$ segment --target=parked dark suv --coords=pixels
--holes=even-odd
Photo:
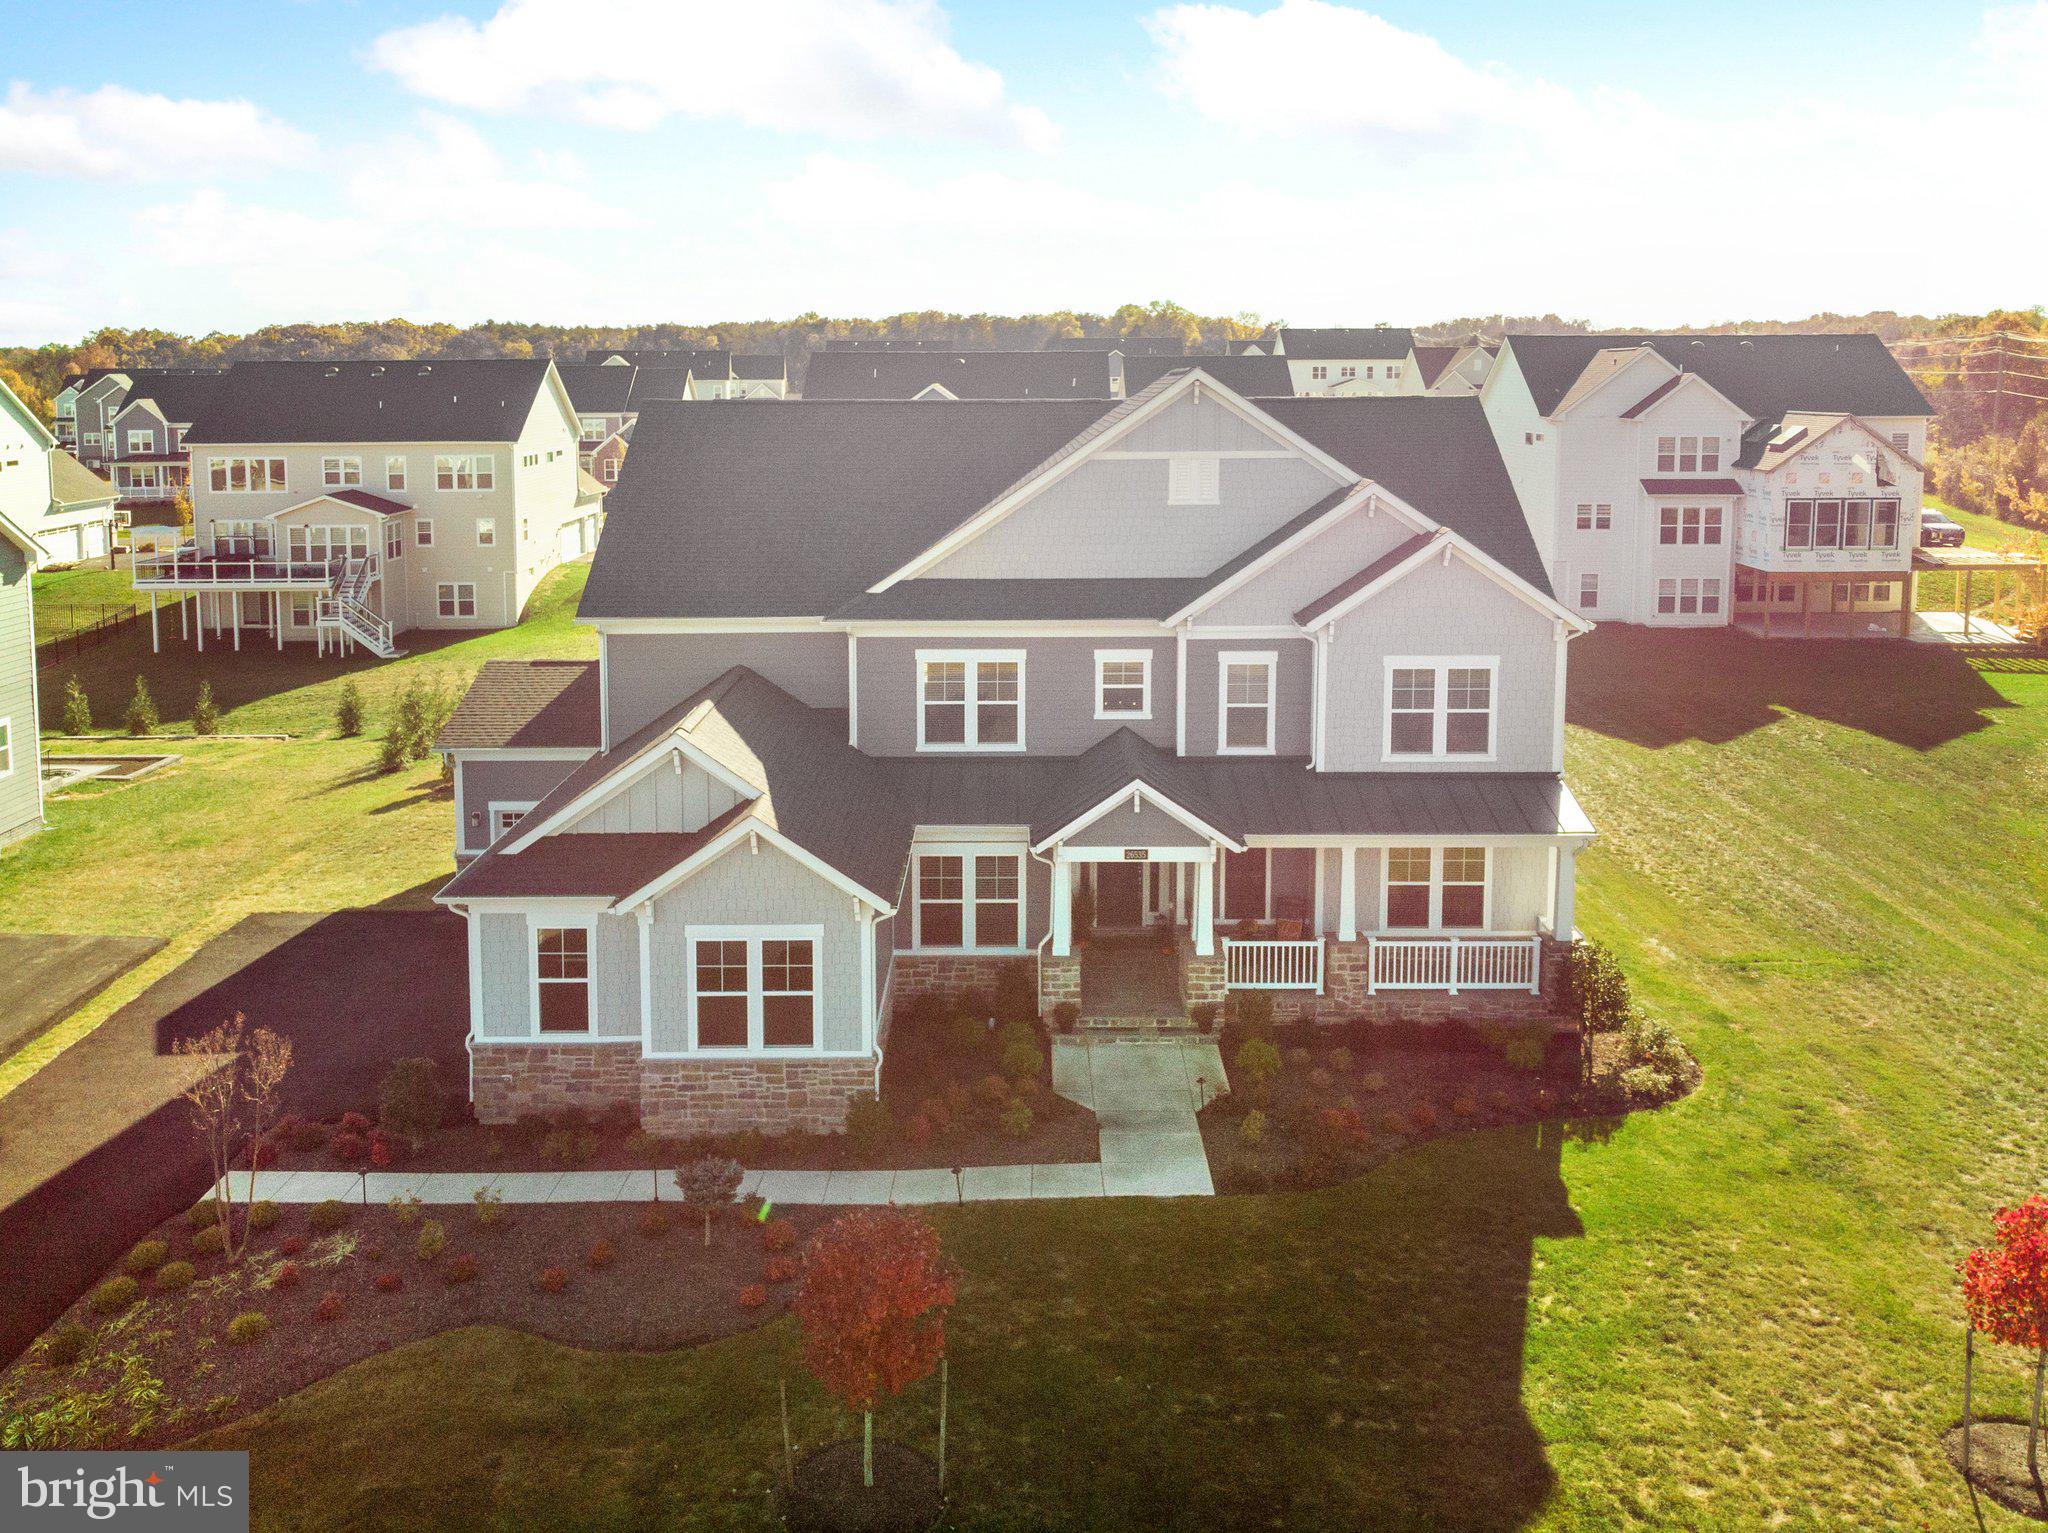
[[[1921,546],[1944,547],[1961,547],[1965,540],[1965,532],[1962,526],[1938,511],[1923,508],[1920,540]]]

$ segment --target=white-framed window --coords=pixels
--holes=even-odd
[[[1390,380],[1397,380],[1402,377],[1405,364],[1397,363],[1391,363],[1386,366],[1386,377]]]
[[[495,460],[491,454],[469,454],[465,455],[438,455],[435,460],[436,488],[443,491],[487,491],[494,488]]]
[[[1664,545],[1719,545],[1722,541],[1724,511],[1720,506],[1666,506],[1660,508],[1659,542]]]
[[[1020,950],[1023,945],[1024,919],[1023,852],[1007,848],[943,847],[917,854],[914,943],[919,949]]]
[[[417,518],[415,522],[415,542],[418,547],[431,547],[434,543],[434,521],[430,518]]]
[[[920,750],[1022,750],[1024,746],[1024,650],[974,651],[920,650],[917,654],[918,692],[918,746]]]
[[[226,457],[208,459],[209,484],[212,491],[220,493],[261,492],[283,491],[287,489],[286,462],[283,457]]]
[[[1701,579],[1700,586],[1700,613],[1705,614],[1717,614],[1721,607],[1722,580],[1716,576]]]
[[[693,1049],[704,1052],[791,1053],[817,1052],[822,1042],[819,1012],[822,926],[692,927],[685,929],[691,957],[689,968],[689,1006]]]
[[[387,521],[384,527],[384,551],[386,559],[399,559],[403,557],[404,549],[403,527],[395,518]]]
[[[12,722],[11,717],[0,717],[0,777],[11,776],[14,770],[14,752],[12,730]]]
[[[1817,500],[1814,504],[1813,533],[1813,547],[1818,548],[1836,548],[1841,546],[1843,503],[1839,500]]]
[[[83,434],[83,440],[85,445],[96,448],[100,445],[101,435],[98,431],[88,431]]]
[[[322,458],[322,484],[326,488],[360,487],[362,480],[361,458],[357,456],[327,456]]]
[[[1720,610],[1721,582],[1718,578],[1702,579],[1688,578],[1659,580],[1656,611],[1664,615],[1696,615],[1702,612],[1716,613]]]
[[[1276,747],[1277,681],[1277,651],[1224,651],[1219,654],[1218,754],[1274,754]]]
[[[539,1033],[587,1033],[591,1030],[590,999],[592,928],[586,924],[559,926],[542,926],[533,928],[533,964],[536,1028]]]
[[[1611,530],[1613,517],[1611,503],[1579,503],[1576,508],[1575,528],[1580,531]]]
[[[1220,501],[1220,458],[1212,454],[1178,454],[1168,458],[1168,481],[1167,504],[1172,505],[1214,505]]]
[[[385,461],[385,482],[388,490],[403,491],[407,488],[407,458],[402,455],[389,455]]]
[[[620,461],[617,456],[607,456],[602,465],[602,478],[605,483],[612,484],[617,483]]]
[[[495,842],[520,821],[534,806],[534,801],[492,801],[488,807],[488,822],[491,842]]]
[[[1870,546],[1874,548],[1893,548],[1897,546],[1900,503],[1896,500],[1881,499],[1873,502],[1873,515]]]
[[[1310,373],[1312,380],[1320,381],[1327,380],[1329,374],[1328,365],[1316,364],[1311,366]]]
[[[602,417],[584,416],[579,418],[580,436],[584,442],[601,442],[606,438],[605,423]]]
[[[1150,696],[1152,651],[1148,649],[1131,650],[1095,650],[1096,719],[1149,719],[1151,715]]]
[[[1784,546],[1789,549],[1808,548],[1812,546],[1814,502],[1809,499],[1790,499],[1786,503]]]
[[[146,454],[154,448],[154,433],[147,428],[141,429],[130,428],[126,434],[126,450],[131,454]]]
[[[325,563],[338,559],[366,557],[370,550],[369,528],[353,525],[312,524],[287,528],[287,549],[292,560]]]
[[[221,519],[214,522],[211,529],[212,548],[215,555],[233,558],[268,556],[273,550],[273,527],[268,521],[244,519]]]
[[[1594,610],[1598,607],[1599,578],[1597,573],[1586,572],[1581,575],[1578,604],[1582,610]]]
[[[467,618],[476,616],[476,589],[474,583],[462,582],[441,582],[436,589],[439,615],[444,618]]]
[[[1720,439],[1714,435],[1663,435],[1658,438],[1657,453],[1657,468],[1660,473],[1718,472],[1720,458]]]
[[[1381,928],[1391,930],[1486,930],[1490,924],[1489,849],[1478,846],[1389,846],[1383,863]]]
[[[310,628],[313,624],[315,612],[313,598],[301,596],[289,596],[292,625],[296,628]]]
[[[1386,760],[1432,758],[1492,759],[1495,752],[1494,718],[1497,688],[1498,656],[1413,657],[1387,657],[1387,708],[1383,755]]]
[[[476,541],[478,546],[483,547],[495,546],[497,526],[495,518],[479,518],[476,524]]]
[[[1351,379],[1357,377],[1357,367],[1353,365],[1344,365],[1339,368],[1339,379]]]

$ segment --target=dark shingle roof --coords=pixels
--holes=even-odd
[[[585,363],[603,365],[612,357],[622,357],[626,363],[638,366],[667,366],[691,369],[701,378],[730,376],[732,369],[732,352],[720,349],[695,350],[686,348],[594,348],[586,352]]]
[[[244,362],[232,367],[186,437],[191,444],[371,442],[510,442],[518,439],[551,367],[545,359],[459,359],[431,361],[361,362]]]
[[[125,394],[123,408],[145,399],[151,401],[168,424],[191,425],[197,421],[220,392],[228,375],[224,370],[139,369],[128,371],[134,382]]]
[[[1179,337],[1134,335],[1121,337],[1109,336],[1051,337],[1046,342],[1046,350],[1076,351],[1115,350],[1127,357],[1175,357],[1188,355],[1187,341]]]
[[[576,410],[584,414],[602,414],[619,413],[628,409],[637,369],[631,366],[584,364],[558,365],[558,372]]]
[[[636,892],[698,851],[744,812],[744,806],[736,806],[692,833],[579,833],[548,837],[516,856],[485,855],[473,861],[442,888],[437,897],[446,900],[494,898],[601,897],[616,901]]]
[[[1161,356],[1127,358],[1124,368],[1126,394],[1134,393],[1170,372],[1195,367],[1239,395],[1247,398],[1284,397],[1295,393],[1286,359],[1268,356]]]
[[[1290,360],[1329,359],[1404,359],[1414,344],[1412,330],[1404,327],[1371,327],[1367,328],[1282,328],[1278,333],[1285,356]]]
[[[83,465],[69,451],[59,448],[50,453],[51,497],[54,506],[65,508],[117,499],[119,493],[111,482]]]
[[[1628,335],[1515,335],[1507,338],[1540,413],[1549,415],[1599,351],[1649,346],[1675,365],[1700,377],[1753,417],[1772,421],[1795,410],[1834,411],[1876,416],[1932,415],[1934,410],[1879,337],[1870,334]]]
[[[787,375],[787,358],[779,354],[735,354],[732,358],[732,377],[751,380],[784,379]]]
[[[649,403],[676,402],[685,399],[685,386],[693,375],[687,365],[641,364],[634,369],[616,368],[612,370],[633,373],[627,408],[636,412],[643,410]]]
[[[1000,495],[1138,407],[1143,395],[1120,402],[805,402],[770,411],[705,411],[665,404],[642,414],[580,608],[585,617],[823,616],[858,607],[870,587],[934,544]],[[1551,588],[1477,399],[1292,397],[1259,401],[1258,406],[1339,461],[1457,531],[1545,593]],[[1098,614],[1102,600],[1089,580],[1046,589],[1049,608],[1074,603]],[[1170,594],[1133,583],[1131,616]],[[894,599],[943,605],[966,593],[934,590]],[[1021,605],[1028,592],[991,592]]]
[[[1127,727],[1121,727],[1072,760],[1053,791],[1039,804],[1030,826],[1034,843],[1054,834],[1134,782],[1142,782],[1202,822],[1234,840],[1239,837],[1221,808],[1211,801],[1197,759],[1176,756],[1148,742]]]
[[[518,748],[598,748],[601,742],[599,664],[594,661],[543,660],[529,661],[496,660],[486,662],[445,724],[434,746],[441,751]]]
[[[1433,385],[1451,362],[1463,348],[1453,345],[1416,345],[1413,350],[1418,374],[1425,387]]]
[[[936,383],[960,400],[1111,398],[1111,369],[1107,351],[989,352],[912,351],[827,351],[811,358],[802,393],[807,400],[912,399]]]

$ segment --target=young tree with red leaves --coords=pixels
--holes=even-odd
[[[2042,1420],[2044,1377],[2048,1377],[2048,1196],[2034,1195],[2015,1207],[2001,1209],[1994,1218],[1994,1245],[1971,1251],[1960,1264],[1964,1304],[1972,1335],[1979,1330],[1999,1343],[2032,1349],[2036,1356],[2028,1437],[2028,1467],[2031,1478],[2040,1483],[2038,1448]],[[1970,1362],[1966,1351],[1965,1413],[1964,1432],[1966,1473],[1968,1463]]]
[[[813,1237],[805,1253],[803,1279],[794,1307],[804,1333],[805,1361],[816,1378],[863,1418],[863,1483],[873,1488],[873,1414],[877,1401],[931,1375],[944,1353],[944,1316],[955,1298],[955,1269],[941,1254],[936,1232],[921,1219],[891,1207],[873,1207],[844,1214]]]

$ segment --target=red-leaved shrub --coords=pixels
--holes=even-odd
[[[295,1256],[304,1250],[304,1238],[296,1234],[284,1236],[280,1241],[278,1248],[281,1254],[288,1256]]]
[[[276,1288],[289,1290],[297,1287],[302,1280],[302,1275],[296,1263],[288,1260],[280,1264],[273,1277],[273,1284]]]
[[[475,1256],[465,1252],[451,1257],[443,1267],[444,1280],[449,1287],[474,1281],[478,1273],[479,1267]]]
[[[403,1277],[396,1269],[388,1269],[378,1273],[375,1279],[375,1285],[380,1291],[389,1293],[401,1291],[403,1284]]]
[[[328,1291],[322,1297],[313,1311],[313,1318],[320,1323],[332,1323],[340,1318],[343,1308],[342,1296],[338,1292]]]
[[[662,1204],[656,1203],[648,1206],[639,1217],[639,1232],[647,1238],[654,1239],[665,1237],[673,1226],[673,1218]]]
[[[561,1293],[568,1284],[568,1275],[562,1267],[552,1265],[542,1269],[536,1276],[535,1285],[539,1290],[552,1294]]]
[[[342,1131],[335,1134],[329,1145],[330,1157],[343,1165],[361,1165],[366,1157],[367,1149],[363,1135],[350,1131]]]
[[[751,1284],[741,1288],[738,1295],[738,1302],[742,1308],[755,1309],[765,1306],[767,1300],[767,1292],[765,1286],[760,1284]]]
[[[762,1227],[761,1236],[764,1249],[771,1253],[786,1251],[794,1247],[796,1235],[793,1225],[786,1219],[773,1219]]]
[[[772,1283],[781,1283],[790,1281],[796,1276],[797,1268],[793,1258],[782,1255],[770,1257],[765,1266],[765,1278]]]
[[[381,1132],[373,1132],[369,1140],[369,1156],[371,1163],[380,1169],[386,1169],[393,1163],[394,1157],[391,1144]]]
[[[592,1271],[600,1271],[612,1265],[616,1259],[616,1249],[609,1240],[600,1239],[591,1246],[586,1257],[586,1264]]]
[[[360,1112],[350,1111],[342,1115],[337,1124],[337,1131],[366,1136],[373,1127],[371,1120]]]
[[[1416,1103],[1409,1113],[1409,1123],[1416,1133],[1426,1133],[1435,1129],[1439,1122],[1440,1116],[1435,1104],[1426,1101]]]
[[[239,1164],[258,1170],[269,1169],[277,1163],[277,1146],[273,1140],[252,1138],[246,1143],[242,1154],[238,1159]]]

